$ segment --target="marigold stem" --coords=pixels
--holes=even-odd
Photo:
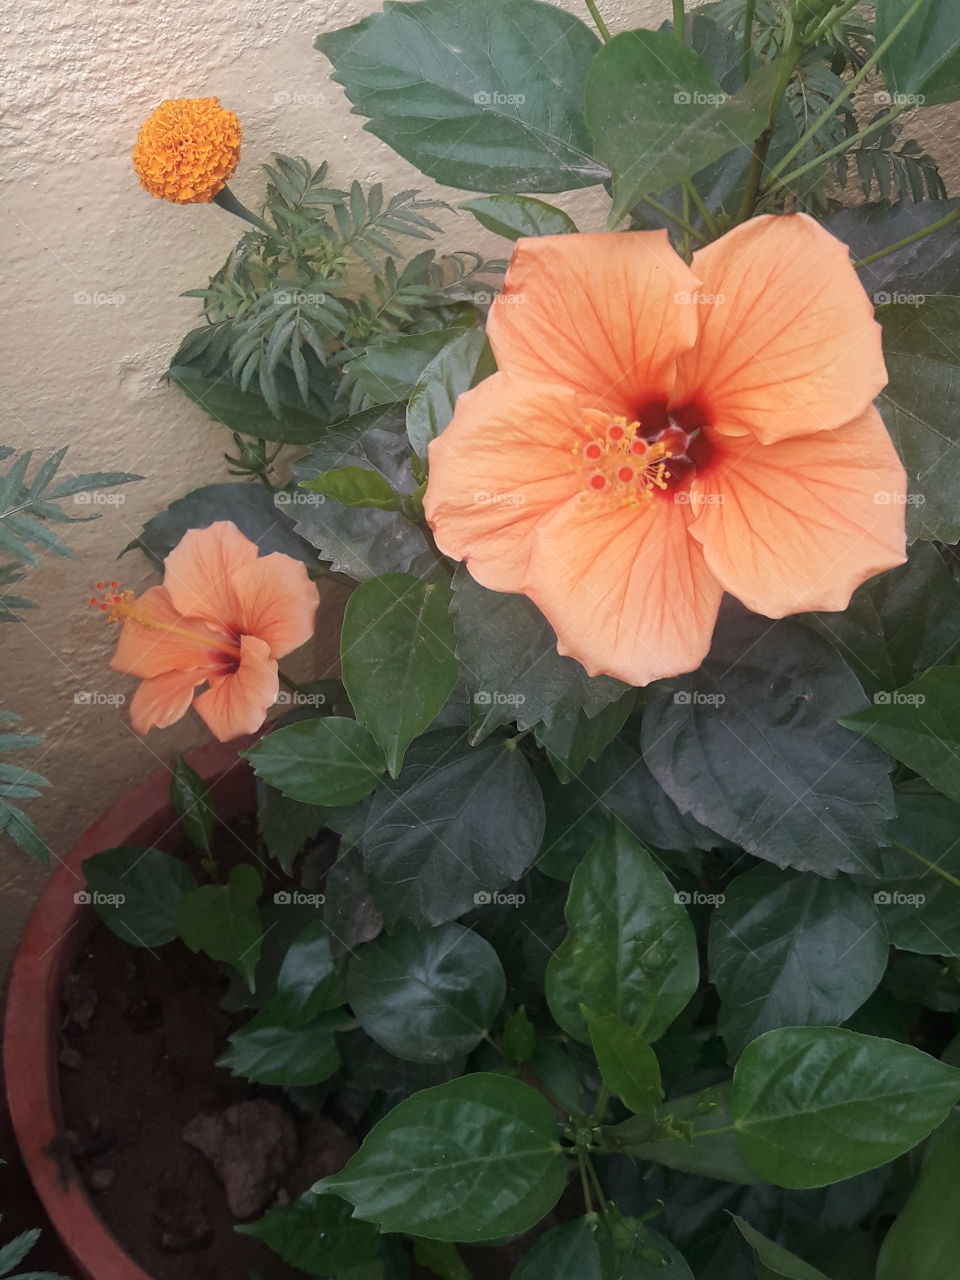
[[[240,202],[226,184],[219,192],[211,198],[217,206],[266,232],[271,232],[269,225]]]

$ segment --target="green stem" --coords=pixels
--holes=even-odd
[[[718,230],[714,218],[695,185],[691,179],[685,179],[683,185],[686,192],[698,210],[708,232],[712,237],[717,238]]]
[[[783,60],[784,64],[772,99],[767,127],[755,142],[743,197],[737,216],[737,224],[747,221],[754,213],[760,193],[764,170],[772,142],[781,105],[793,74],[802,53],[802,47],[791,29]]]
[[[611,38],[611,34],[600,13],[597,5],[596,0],[586,0],[587,7],[591,15],[601,37],[604,42],[609,42]]]
[[[240,202],[227,185],[213,197],[211,201],[226,211],[257,227],[262,230],[272,234],[272,230],[269,225]]]
[[[804,44],[808,47],[813,47],[829,29],[838,23],[852,10],[862,3],[862,0],[847,0],[843,7],[825,16],[812,31],[808,32],[804,37]]]
[[[898,242],[855,262],[854,266],[858,270],[890,255],[917,242],[925,237],[954,223],[960,221],[960,210],[956,210],[933,223],[927,227],[905,238]]]
[[[746,0],[744,15],[744,26],[741,65],[742,69],[742,75],[745,82],[750,74],[756,0]]]
[[[604,1115],[611,1095],[609,1090],[606,1085],[602,1084],[599,1090],[593,1116],[594,1120],[598,1123],[601,1123]]]
[[[577,1156],[586,1215],[591,1216],[595,1214],[595,1209],[593,1203],[589,1178],[588,1178],[586,1162],[583,1152],[578,1149]]]
[[[588,1154],[584,1154],[584,1162],[599,1204],[601,1214],[606,1217],[608,1213],[608,1206],[606,1198],[591,1158]]]
[[[820,154],[798,168],[770,183],[764,190],[764,195],[768,195],[803,176],[808,172],[851,148],[854,144],[865,139],[894,121],[906,108],[899,105],[887,115],[875,121],[828,150]]]
[[[915,850],[895,840],[891,840],[891,844],[909,855],[929,869],[937,874],[955,886],[960,888],[960,879],[954,876],[926,858]]]
[[[707,244],[707,237],[681,216],[676,215],[658,201],[648,196],[642,199],[641,203],[645,203],[662,216],[671,221],[702,244]]]
[[[685,9],[684,0],[673,0],[672,7],[672,19],[674,35],[682,42],[684,42],[685,36]]]
[[[853,76],[844,89],[775,166],[770,175],[771,182],[779,178],[822,128],[850,99],[902,32],[904,28],[927,0],[914,0],[909,8],[884,41],[878,45],[859,71]]]
[[[691,265],[693,254],[692,238],[689,231],[684,230],[683,234],[682,249],[682,255],[687,265]],[[690,223],[690,195],[685,185],[682,191],[682,215],[685,222]]]

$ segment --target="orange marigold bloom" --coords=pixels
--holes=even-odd
[[[487,328],[500,371],[459,398],[451,425],[430,445],[430,476],[424,506],[441,551],[466,563],[473,577],[489,589],[528,595],[553,625],[560,652],[578,660],[590,674],[610,674],[636,686],[696,669],[708,651],[723,591],[771,619],[807,610],[843,610],[859,583],[905,561],[905,472],[873,401],[887,381],[879,327],[844,246],[806,215],[755,218],[695,254],[691,268],[673,251],[665,232],[579,234],[520,240]]]
[[[155,197],[181,204],[210,202],[233,173],[239,160],[241,139],[240,122],[235,114],[221,106],[217,97],[193,99],[187,98],[164,101],[142,126],[132,153],[133,162],[142,186]]]
[[[188,531],[164,562],[164,583],[133,599],[132,593],[107,594],[104,601],[123,626],[111,665],[114,670],[139,677],[142,681],[131,703],[131,723],[138,733],[171,725],[185,714],[192,702],[216,738],[224,742],[260,727],[279,693],[278,660],[307,641],[313,633],[319,595],[302,562],[278,552],[260,556],[256,546],[232,522],[224,521]],[[205,682],[209,688],[195,698],[194,690]]]

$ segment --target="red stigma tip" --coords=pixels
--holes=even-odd
[[[105,582],[97,582],[95,585],[97,590],[101,591],[105,589]]]

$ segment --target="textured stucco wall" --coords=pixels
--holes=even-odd
[[[55,854],[62,853],[89,820],[133,781],[204,735],[196,718],[142,742],[131,733],[122,709],[75,704],[77,691],[129,692],[132,684],[107,671],[111,633],[85,605],[91,582],[106,574],[138,589],[152,578],[141,557],[127,557],[117,572],[115,557],[147,518],[186,490],[224,476],[221,454],[229,438],[175,392],[157,384],[175,342],[196,317],[196,304],[177,295],[200,284],[219,265],[239,233],[239,224],[215,207],[173,207],[151,199],[137,185],[128,157],[140,121],[165,97],[216,95],[242,118],[245,137],[241,168],[231,184],[241,199],[256,203],[260,188],[258,166],[274,149],[330,161],[333,182],[382,180],[390,188],[436,189],[360,126],[312,45],[317,31],[343,26],[380,7],[377,0],[201,0],[170,0],[161,7],[138,0],[37,0],[11,9],[4,21],[0,138],[8,324],[3,375],[5,422],[0,442],[47,452],[69,443],[68,470],[129,470],[146,476],[96,522],[69,530],[78,561],[46,557],[28,577],[26,591],[40,603],[24,625],[0,633],[6,703],[48,741],[36,764],[55,784],[48,800],[32,807]],[[0,973],[4,968],[43,877],[5,844],[0,850]],[[669,0],[608,0],[602,7],[614,31],[666,17]],[[447,245],[503,251],[463,214],[448,220]],[[941,112],[924,119],[923,138],[955,173],[958,158]],[[561,200],[587,229],[602,226],[604,204],[590,192]],[[118,295],[123,301],[76,302],[77,295]],[[586,14],[580,0],[566,0],[564,7]]]

